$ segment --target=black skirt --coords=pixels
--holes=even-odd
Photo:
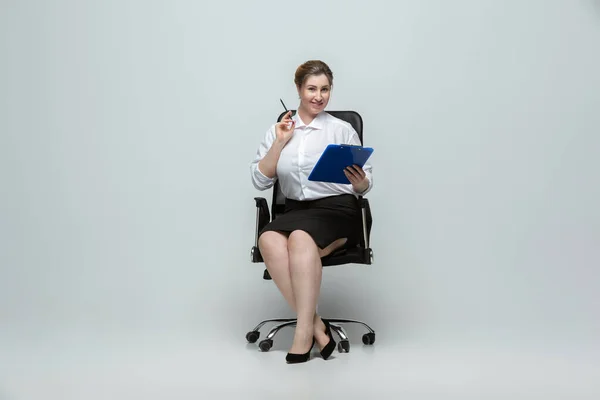
[[[341,194],[314,200],[300,201],[286,199],[284,213],[266,225],[261,234],[267,231],[276,231],[288,234],[296,230],[306,231],[314,240],[318,247],[322,249],[338,239],[343,238],[348,238],[344,248],[356,247],[360,243],[361,235],[361,213],[358,199],[353,194]]]

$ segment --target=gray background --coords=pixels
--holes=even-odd
[[[378,332],[378,343],[400,343],[408,338],[539,346],[596,344],[600,333],[600,217],[599,160],[600,138],[600,4],[596,1],[543,0],[252,2],[3,0],[0,10],[0,341],[5,349],[20,343],[83,342],[128,336],[132,342],[156,335],[222,339],[243,346],[245,333],[263,318],[291,315],[272,282],[262,281],[263,266],[249,263],[249,252],[254,240],[254,196],[272,196],[252,188],[248,166],[262,137],[282,109],[279,97],[291,108],[297,107],[293,76],[296,66],[309,59],[324,59],[336,76],[329,109],[353,109],[361,113],[365,122],[365,143],[375,148],[373,159],[375,186],[369,195],[374,219],[372,242],[376,259],[373,267],[335,267],[325,271],[320,309],[323,315],[364,319]]]

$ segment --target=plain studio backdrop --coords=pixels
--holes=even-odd
[[[299,105],[293,81],[296,67],[308,59],[322,59],[332,67],[335,83],[328,110],[356,110],[364,117],[364,143],[373,147],[374,188],[368,197],[372,206],[374,265],[325,268],[319,311],[325,316],[355,318],[368,322],[378,333],[375,347],[427,340],[433,343],[492,343],[501,348],[536,346],[547,349],[597,344],[600,333],[600,182],[600,3],[592,0],[341,1],[284,2],[280,1],[2,1],[0,7],[0,343],[5,350],[15,346],[94,345],[120,340],[133,344],[151,337],[192,338],[208,346],[221,342],[240,349],[237,356],[246,358],[244,334],[264,318],[292,316],[272,281],[262,280],[263,265],[249,262],[255,227],[255,195],[271,199],[271,191],[257,192],[250,182],[249,165],[264,134],[282,110],[280,97],[290,109]],[[360,330],[352,330],[355,349],[360,347]]]

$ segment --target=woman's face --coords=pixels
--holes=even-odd
[[[326,75],[323,74],[319,75],[310,75],[305,81],[302,87],[298,90],[301,102],[300,106],[304,111],[310,115],[315,116],[319,113],[324,110],[328,103],[331,91],[331,86]]]

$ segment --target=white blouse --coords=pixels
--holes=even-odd
[[[373,185],[371,164],[366,163],[363,168],[369,181],[369,187],[362,193],[356,193],[351,184],[340,184],[323,182],[309,181],[308,176],[328,144],[342,144],[361,145],[358,135],[352,125],[323,111],[308,125],[304,124],[297,113],[293,118],[295,122],[295,129],[292,137],[284,147],[278,160],[276,176],[272,178],[265,176],[258,167],[258,163],[267,153],[276,138],[275,124],[268,130],[257,151],[256,156],[250,166],[252,181],[256,189],[263,190],[271,188],[277,178],[284,197],[295,200],[312,200],[339,194],[346,194],[363,195],[369,192]]]

